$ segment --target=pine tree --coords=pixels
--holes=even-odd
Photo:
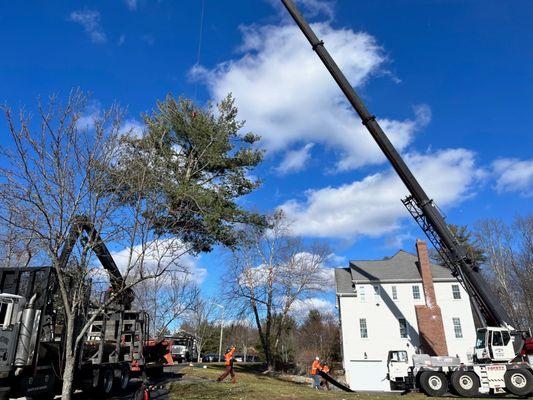
[[[241,134],[244,123],[237,118],[237,109],[231,94],[215,107],[209,106],[202,108],[185,98],[174,99],[170,94],[165,101],[157,103],[157,109],[144,117],[146,131],[141,135],[131,133],[123,136],[123,150],[110,177],[109,183],[116,193],[115,182],[123,182],[124,173],[128,178],[128,184],[121,187],[118,201],[123,203],[134,202],[140,198],[157,202],[153,229],[160,233],[174,235],[193,248],[194,252],[209,251],[215,243],[234,247],[238,238],[234,227],[238,224],[263,224],[263,219],[259,214],[245,210],[236,201],[255,190],[261,183],[252,177],[250,171],[262,161],[263,153],[253,145],[261,138],[253,133]]]

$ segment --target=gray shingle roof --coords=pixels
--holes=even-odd
[[[350,268],[343,268],[337,269],[335,275],[336,281],[337,293],[353,293],[352,283],[384,281],[393,282],[421,282],[421,277],[417,265],[418,260],[417,256],[403,250],[399,250],[393,257],[384,260],[364,261],[350,260]],[[434,280],[455,280],[448,268],[434,264],[430,265]]]
[[[350,268],[335,268],[335,275],[336,289],[338,293],[353,293],[354,289],[352,285],[352,281]]]

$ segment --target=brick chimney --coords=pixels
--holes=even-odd
[[[433,280],[428,253],[427,244],[423,241],[417,239],[416,244],[418,259],[418,267],[422,280],[425,299],[425,305],[415,305],[415,311],[416,313],[421,344],[423,351],[431,355],[443,356],[448,355],[448,352],[441,310],[436,300],[435,290]]]

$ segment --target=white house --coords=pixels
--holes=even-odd
[[[335,270],[337,301],[341,324],[343,356],[343,361],[347,382],[353,390],[366,390],[389,391],[390,385],[386,378],[387,370],[387,355],[390,350],[407,350],[410,358],[415,352],[436,355],[457,355],[466,363],[475,343],[475,327],[469,297],[461,285],[446,267],[429,263],[426,242],[416,241],[418,256],[401,250],[390,258],[374,261],[350,261],[349,268],[340,268]]]

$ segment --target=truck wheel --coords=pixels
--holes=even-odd
[[[129,384],[130,380],[130,372],[129,367],[125,367],[120,370],[120,374],[118,378],[115,378],[115,381],[113,385],[118,392],[122,392],[126,390]]]
[[[109,368],[104,369],[100,371],[100,376],[98,388],[98,391],[102,394],[107,396],[108,395],[112,392],[113,387],[114,375],[113,369]]]
[[[504,376],[505,384],[508,391],[515,395],[520,396],[526,396],[533,392],[533,376],[529,370],[523,369],[513,369],[507,371]]]
[[[480,382],[478,376],[474,372],[468,371],[456,371],[452,373],[450,381],[453,389],[458,395],[465,397],[470,397],[478,395],[479,393]]]
[[[423,391],[429,396],[437,396],[435,397],[443,396],[447,392],[448,386],[448,382],[445,375],[442,372],[426,371],[421,374],[420,379],[420,384]]]

